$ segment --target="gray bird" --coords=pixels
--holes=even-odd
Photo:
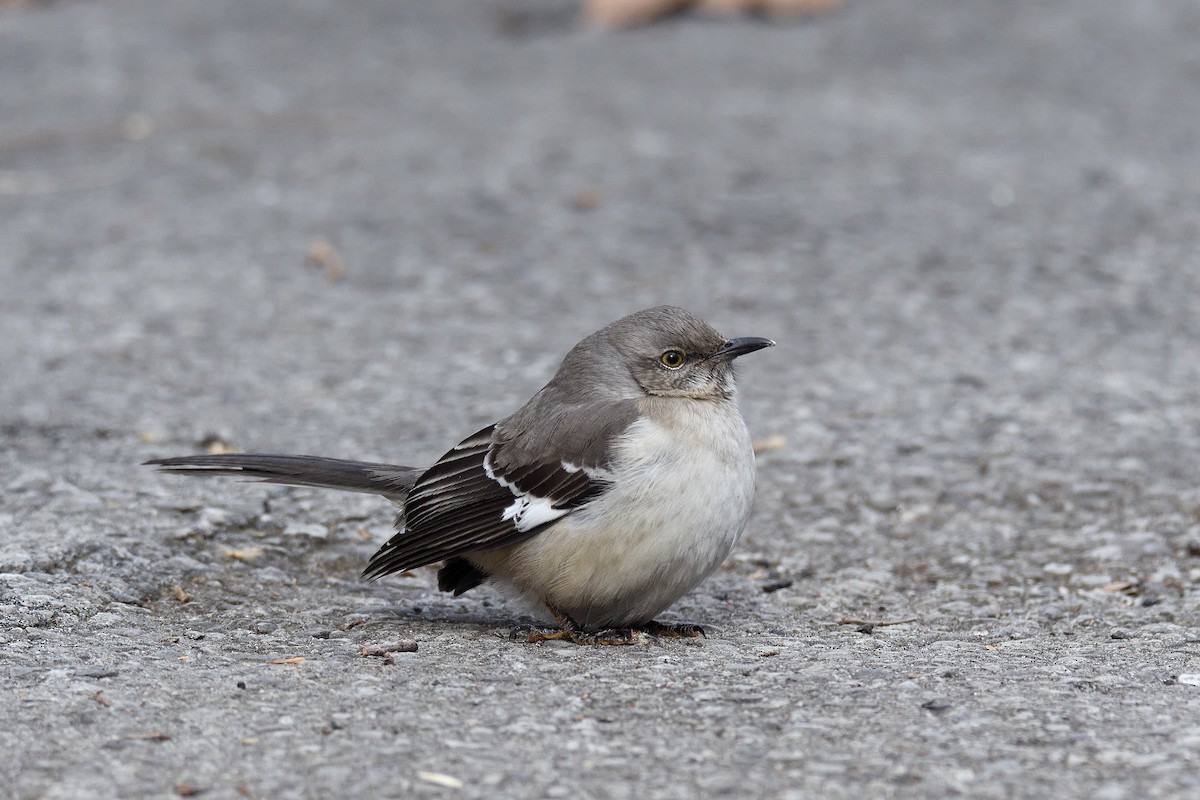
[[[729,554],[747,524],[755,483],[755,465],[750,436],[735,401],[734,358],[775,344],[761,337],[727,339],[687,310],[663,305],[626,316],[585,338],[570,351],[549,383],[514,414],[467,437],[428,469],[308,456],[266,455],[198,455],[148,461],[165,471],[190,475],[238,475],[276,483],[375,493],[398,503],[397,533],[372,556],[362,576],[367,580],[440,562],[438,589],[460,595],[490,579],[547,608],[560,630],[530,634],[531,641],[561,637],[579,644],[618,644],[635,640],[641,632],[663,636],[702,636],[698,625],[657,623],[653,618],[711,574]]]

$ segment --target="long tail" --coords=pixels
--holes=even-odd
[[[419,468],[302,455],[224,454],[187,456],[151,460],[143,463],[159,467],[160,471],[196,476],[239,476],[270,483],[305,486],[378,494],[396,502],[402,502],[422,472]]]

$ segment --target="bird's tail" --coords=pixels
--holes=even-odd
[[[160,471],[193,476],[238,476],[270,483],[305,486],[378,494],[397,502],[403,501],[423,470],[411,467],[300,455],[222,454],[186,456],[151,460],[143,463],[158,467]]]

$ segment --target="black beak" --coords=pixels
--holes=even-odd
[[[741,337],[726,341],[722,348],[713,354],[712,358],[726,358],[731,359],[765,348],[774,346],[775,342],[769,339],[760,337]]]

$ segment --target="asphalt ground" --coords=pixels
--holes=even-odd
[[[500,797],[529,798],[1194,797],[1200,794],[1200,157],[1200,6],[1187,0],[1145,3],[850,0],[837,12],[796,25],[679,18],[615,36],[586,31],[569,3],[67,0],[0,10],[0,797]],[[741,365],[741,405],[762,452],[755,515],[733,557],[663,618],[706,625],[708,639],[599,649],[521,642],[530,612],[485,589],[455,599],[436,593],[432,570],[366,585],[356,575],[390,530],[391,508],[372,497],[159,476],[140,461],[219,447],[427,464],[465,434],[511,412],[547,379],[571,343],[622,314],[662,302],[688,306],[728,335],[767,335],[780,343]]]

